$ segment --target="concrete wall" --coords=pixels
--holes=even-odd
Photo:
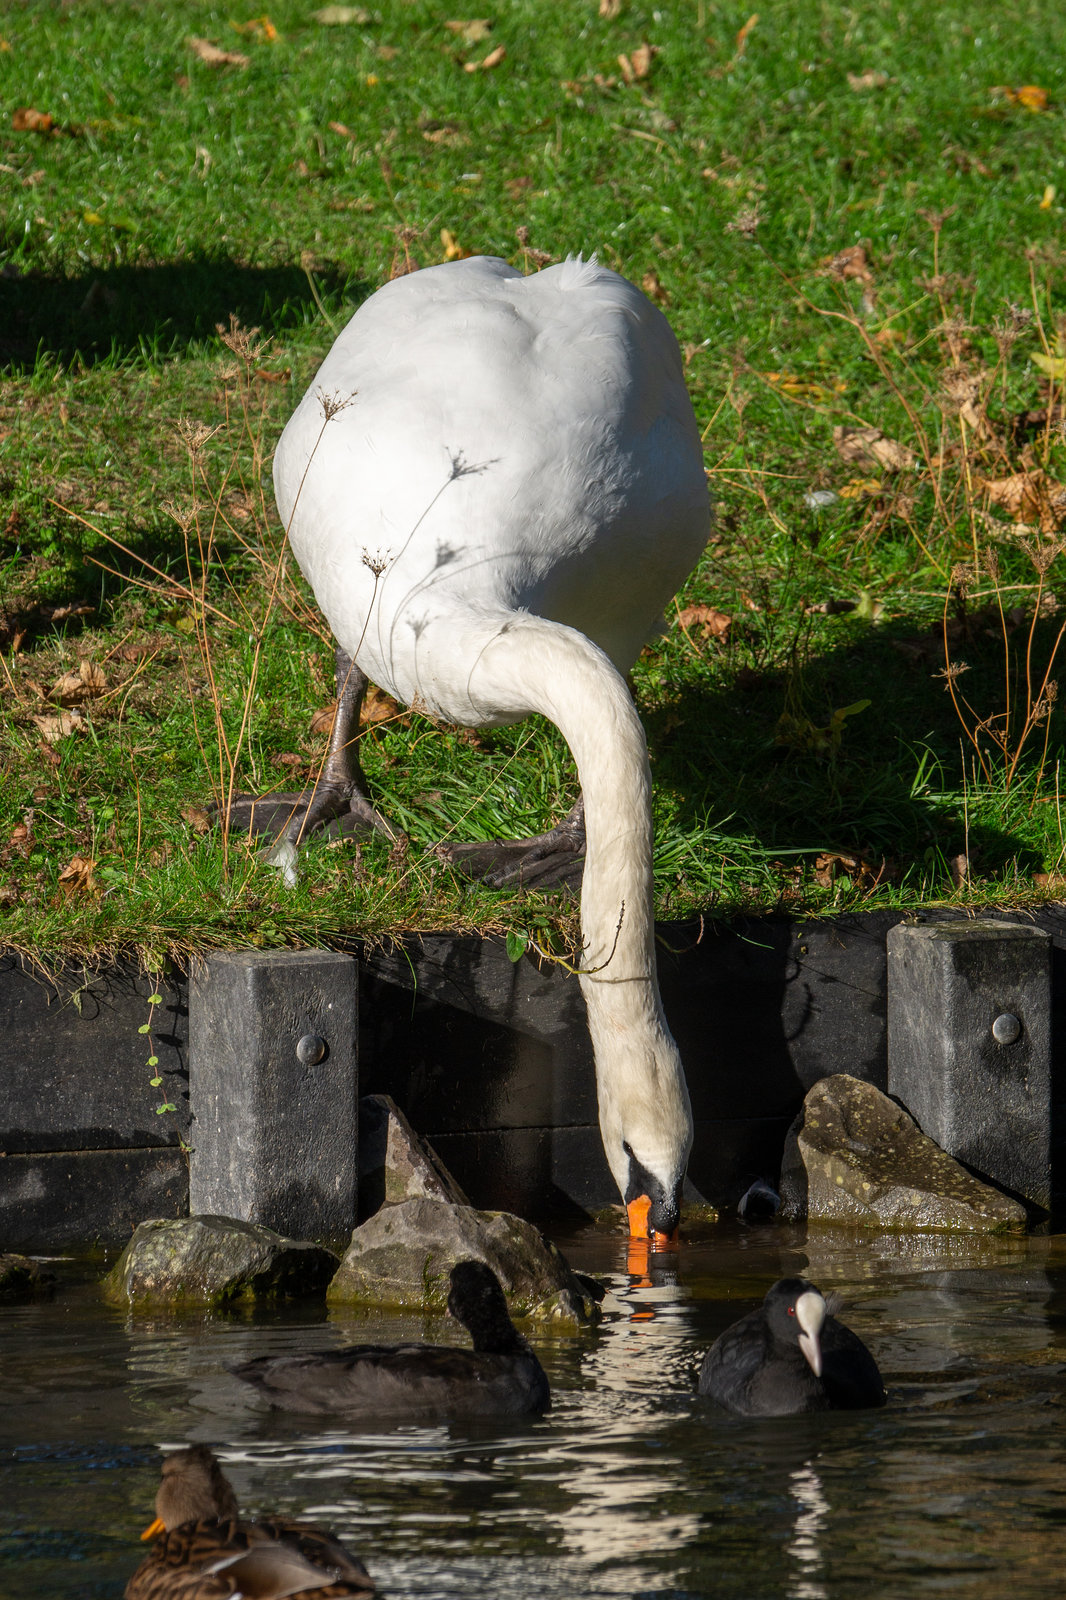
[[[360,989],[360,1093],[389,1093],[442,1156],[475,1204],[510,1208],[545,1223],[580,1219],[586,1208],[618,1200],[600,1147],[590,1046],[577,980],[528,956],[512,965],[500,941],[435,936],[362,959]],[[181,1142],[196,1139],[188,1111],[188,986],[184,973],[151,980],[122,965],[94,970],[67,963],[48,975],[11,956],[0,958],[0,1249],[120,1241],[146,1216],[181,1214],[187,1205],[187,1166]],[[885,935],[900,914],[881,912],[804,924],[777,917],[662,925],[659,963],[665,1009],[685,1060],[697,1128],[689,1175],[701,1193],[720,1203],[735,1199],[757,1175],[776,1176],[784,1135],[807,1090],[819,1077],[844,1070],[885,1087]],[[1055,1014],[1066,1006],[1066,912],[1051,908],[1034,919],[1055,936]],[[143,1025],[153,989],[163,995],[152,1034],[164,1086],[151,1088]],[[1065,1029],[1056,1028],[1055,1096],[1063,1095]],[[154,1111],[164,1096],[179,1108],[173,1114]]]

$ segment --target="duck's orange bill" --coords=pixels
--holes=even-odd
[[[659,1231],[652,1231],[652,1249],[656,1252],[666,1252],[679,1250],[679,1230],[675,1228],[672,1232],[668,1233]]]
[[[145,1541],[154,1538],[165,1532],[165,1525],[162,1519],[157,1517],[144,1531],[140,1536],[141,1541]]]

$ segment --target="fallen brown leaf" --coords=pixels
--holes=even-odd
[[[863,244],[855,244],[824,260],[818,270],[818,275],[833,278],[840,282],[857,281],[862,285],[862,307],[865,312],[872,313],[876,306],[875,274]]]
[[[889,867],[884,859],[874,865],[855,853],[834,851],[821,853],[815,859],[813,875],[819,886],[830,887],[839,877],[844,876],[859,887],[872,887],[885,880]]]
[[[420,130],[424,139],[431,143],[449,147],[458,147],[469,143],[469,136],[457,125],[453,123],[428,120],[420,124]]]
[[[27,131],[45,135],[50,135],[59,131],[52,116],[29,107],[19,107],[12,113],[11,125],[13,130],[19,132]]]
[[[361,716],[361,723],[369,725],[385,722],[403,715],[403,708],[397,700],[376,685],[369,684],[364,698]]]
[[[721,612],[709,604],[697,603],[689,606],[677,612],[677,620],[682,629],[689,631],[699,628],[703,636],[724,639],[728,632],[733,619],[731,615]]]
[[[342,25],[364,25],[372,20],[370,12],[363,8],[336,4],[323,7],[311,13],[311,19],[321,25],[331,26]]]
[[[102,694],[106,686],[106,678],[101,668],[83,657],[77,671],[64,673],[56,681],[49,692],[49,698],[64,706],[72,706]]]
[[[331,731],[337,708],[337,701],[333,700],[329,704],[318,709],[312,715],[309,726],[310,733],[317,737],[328,736]]]
[[[265,14],[242,22],[231,21],[230,26],[235,32],[264,40],[268,42],[275,42],[278,37],[277,29],[269,17]]]
[[[487,18],[461,19],[446,20],[443,26],[457,36],[464,45],[474,45],[488,37],[493,27],[493,20]]]
[[[989,93],[995,98],[1019,105],[1031,111],[1040,112],[1047,108],[1049,96],[1047,90],[1035,85],[1024,85],[1016,89],[1010,86],[1000,85],[990,89]]]
[[[887,437],[877,428],[836,425],[833,430],[834,443],[842,459],[849,464],[874,465],[888,472],[910,470],[916,465],[917,457],[910,448]]]
[[[862,92],[884,88],[890,80],[887,74],[881,71],[869,69],[859,74],[847,72],[847,80],[850,88],[856,92]]]
[[[250,65],[250,57],[240,52],[222,50],[209,41],[198,36],[188,36],[186,43],[195,55],[206,65],[214,67],[231,66],[243,69]]]
[[[635,48],[629,55],[623,53],[618,55],[617,61],[625,83],[630,84],[643,80],[649,75],[656,49],[647,43],[643,43]]]
[[[988,497],[988,503],[1007,512],[1015,522],[1038,525],[1042,533],[1054,532],[1066,517],[1066,486],[1049,479],[1043,469],[1035,468],[1002,478],[979,480]]]
[[[84,722],[80,711],[75,709],[71,711],[62,711],[49,715],[33,715],[32,720],[39,729],[44,740],[49,744],[53,744],[75,732],[84,730]]]
[[[490,70],[498,65],[506,57],[506,48],[501,44],[487,54],[481,61],[469,61],[464,64],[464,70],[469,73],[484,70]]]
[[[668,304],[670,298],[657,273],[653,270],[650,270],[643,275],[641,286],[646,296],[657,304],[662,305]]]
[[[204,808],[189,804],[180,808],[180,815],[194,833],[201,835],[211,831],[212,823],[210,815]]]
[[[93,876],[93,870],[96,864],[96,859],[75,855],[59,874],[58,884],[65,894],[70,895],[81,893],[94,893],[98,891],[98,886]]]

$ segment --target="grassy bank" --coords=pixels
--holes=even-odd
[[[662,303],[682,344],[720,515],[711,545],[632,678],[653,751],[661,912],[780,906],[795,910],[938,900],[1021,903],[1057,893],[1066,853],[1060,790],[1061,527],[1066,520],[1061,316],[1066,21],[1034,3],[1005,15],[997,1],[928,6],[775,3],[759,13],[700,0],[671,6],[502,4],[486,19],[451,18],[419,0],[363,9],[282,3],[265,15],[185,2],[164,10],[112,0],[15,4],[0,18],[0,153],[6,197],[0,259],[0,942],[20,947],[165,949],[446,927],[572,933],[567,904],[465,887],[433,861],[434,840],[535,830],[561,815],[576,794],[566,747],[543,723],[479,735],[441,728],[379,700],[363,741],[363,765],[411,846],[313,847],[296,888],[207,826],[205,806],[229,787],[291,789],[315,777],[332,686],[329,636],[285,554],[268,484],[271,446],[336,332],[364,296],[398,271],[466,251],[502,254],[524,269],[593,248]]]

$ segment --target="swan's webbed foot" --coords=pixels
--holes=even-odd
[[[565,887],[575,889],[580,886],[584,863],[585,837],[583,800],[579,800],[565,819],[546,833],[526,839],[438,844],[435,850],[438,857],[463,875],[494,887],[513,885],[541,889]]]
[[[246,795],[234,796],[223,816],[221,806],[214,811],[229,832],[242,832],[252,837],[265,837],[297,847],[310,836],[336,839],[380,831],[394,841],[399,833],[375,807],[369,797],[366,780],[356,753],[362,703],[368,679],[338,645],[336,652],[337,707],[322,773],[313,788],[297,793],[276,793],[261,797]]]

